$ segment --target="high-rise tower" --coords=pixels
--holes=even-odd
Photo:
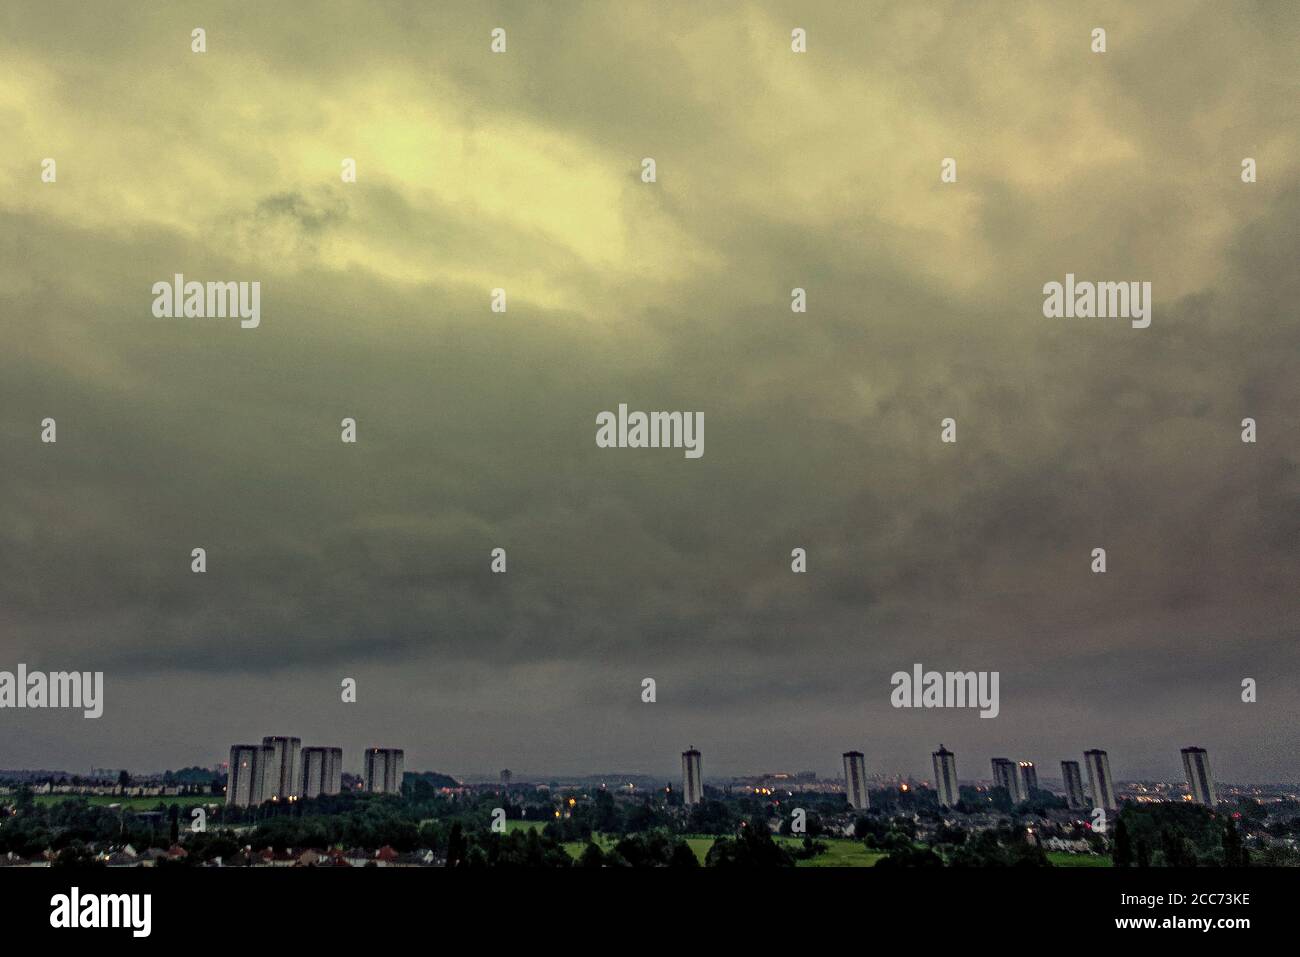
[[[953,807],[959,802],[959,793],[955,757],[953,753],[945,749],[941,743],[940,749],[932,754],[936,790],[940,804],[945,807]]]
[[[381,748],[374,747],[366,749],[364,756],[364,765],[366,790],[372,793],[381,793],[396,794],[400,793],[403,776],[404,754],[402,749]]]
[[[1183,765],[1193,801],[1213,809],[1217,804],[1217,795],[1207,751],[1198,747],[1188,747],[1181,750]]]
[[[1082,809],[1087,807],[1087,799],[1084,791],[1079,763],[1075,761],[1061,761],[1062,774],[1068,807],[1072,809]]]
[[[1106,810],[1114,810],[1118,808],[1110,770],[1107,751],[1094,749],[1083,752],[1084,756],[1093,807],[1100,807]]]
[[[289,800],[298,797],[301,781],[300,755],[301,739],[296,737],[278,736],[265,736],[262,741],[263,746],[272,748],[273,753],[268,764],[265,785],[267,799]]]
[[[865,764],[864,755],[857,751],[851,751],[843,754],[843,761],[846,784],[846,794],[849,806],[855,809],[864,810],[870,808],[869,797],[866,784]]]
[[[1018,778],[1021,790],[1022,800],[1030,800],[1033,791],[1038,789],[1038,781],[1036,767],[1032,761],[1018,761],[1017,768]]]
[[[1019,787],[1017,777],[1015,773],[1015,764],[1010,759],[997,757],[992,759],[991,763],[993,783],[994,787],[1000,787],[1006,790],[1013,804],[1019,802]]]
[[[271,796],[267,783],[268,765],[273,764],[274,749],[262,745],[238,744],[231,747],[230,754],[226,795],[226,805],[240,807],[256,807]]]
[[[299,786],[298,795],[303,798],[313,798],[321,796],[336,795],[341,792],[342,749],[335,747],[308,747],[301,750],[302,779]]]
[[[684,803],[689,806],[699,803],[703,797],[701,753],[693,747],[682,753],[682,767]]]

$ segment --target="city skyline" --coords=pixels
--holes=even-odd
[[[405,748],[362,747],[360,768],[345,766],[345,749],[337,746],[303,745],[297,736],[263,736],[262,745],[240,744],[230,746],[230,761],[198,767],[234,768],[245,753],[258,752],[258,786],[265,794],[287,798],[316,793],[337,793],[339,774],[347,774],[365,781],[370,791],[374,765],[385,784],[379,790],[393,790],[405,767]],[[932,753],[930,776],[871,767],[862,751],[844,751],[838,770],[828,773],[808,762],[798,766],[798,775],[811,774],[819,782],[843,781],[852,806],[870,807],[863,790],[855,791],[849,780],[855,776],[863,782],[894,781],[917,781],[939,790],[937,779],[942,773],[940,754],[954,767],[956,755],[942,746]],[[1060,759],[1061,776],[1045,778],[1076,807],[1075,795],[1091,795],[1095,780],[1115,782],[1172,781],[1178,778],[1159,774],[1112,777],[1107,750],[1089,749],[1081,752],[1083,771],[1078,759]],[[480,783],[493,779],[505,786],[550,778],[607,777],[616,782],[620,776],[655,777],[655,773],[635,768],[589,769],[580,772],[530,771],[469,771],[439,767],[410,768],[413,773],[433,772]],[[1224,781],[1212,773],[1208,749],[1193,745],[1179,749],[1184,780],[1194,801],[1213,805],[1216,785],[1242,786],[1297,783],[1294,779]],[[1024,801],[1039,784],[1036,761],[991,757],[988,777],[954,775],[954,779],[1005,787],[1014,801]],[[770,765],[733,773],[703,775],[701,750],[692,747],[681,753],[680,780],[690,794],[689,775],[702,783],[759,778],[774,775],[795,775],[795,765],[785,769]],[[113,776],[119,769],[148,776],[195,766],[191,764],[162,769],[92,768],[90,776]],[[11,771],[78,774],[65,768],[7,768]],[[863,799],[861,805],[854,803],[859,792]]]
[[[861,751],[844,752],[838,769],[829,771],[809,761],[788,766],[762,765],[731,772],[699,775],[702,782],[722,782],[776,774],[813,773],[820,782],[846,779],[851,761],[867,781],[898,780],[934,783],[937,765],[932,761],[930,774],[875,767]],[[494,779],[506,787],[513,783],[543,783],[545,778],[588,778],[605,776],[616,782],[620,774],[641,777],[672,777],[641,768],[593,768],[559,772],[553,769],[500,770],[460,769],[432,765],[407,768],[413,773],[432,772],[483,783]],[[405,749],[365,747],[356,750],[362,757],[357,765],[348,765],[341,758],[348,750],[337,746],[301,745],[292,779],[300,785],[293,793],[307,790],[306,754],[316,752],[312,775],[330,777],[342,773],[367,781],[366,767],[369,753],[396,753],[400,768],[404,763]],[[1179,750],[1181,775],[1133,774],[1114,777],[1115,782],[1172,781],[1182,777],[1195,793],[1201,786],[1192,784],[1192,774],[1204,775],[1213,785],[1296,784],[1300,779],[1225,780],[1210,771],[1207,749],[1190,745]],[[1023,800],[1033,788],[1039,787],[1036,762],[992,757],[990,775],[957,775],[959,781],[988,782],[1008,788],[1013,796]],[[1083,793],[1091,791],[1077,758],[1060,759],[1061,775],[1045,778],[1070,795],[1072,775],[1078,779]],[[103,765],[91,768],[88,776],[114,774],[121,770],[149,776],[188,767],[229,767],[231,762],[208,764],[200,762],[161,768],[120,768]],[[262,745],[232,745],[230,750],[267,749],[269,758],[266,765],[271,777],[282,776],[282,757],[274,751],[273,742],[302,740],[266,735]],[[81,773],[68,768],[46,766],[25,768],[11,767],[4,770],[30,772],[42,771],[71,775]],[[702,751],[692,748],[682,753],[677,776],[684,774],[688,755],[693,755],[698,767],[702,765]],[[1085,766],[1091,754],[1099,755],[1108,765],[1108,751],[1092,749],[1081,752]],[[289,790],[266,788],[288,797]],[[950,758],[956,757],[954,751],[943,749]]]
[[[297,737],[265,736],[262,745],[231,745],[227,802],[247,806],[258,793],[269,799],[291,800],[339,793],[343,768],[343,749],[330,746],[301,746],[301,758],[296,757],[300,741]],[[920,781],[945,797],[949,781],[963,780],[955,771],[956,755],[942,747],[931,755],[934,774],[930,779],[868,772],[862,751],[843,752],[840,778],[805,770],[797,773],[766,771],[739,775],[710,777],[702,773],[702,754],[695,747],[681,753],[681,783],[685,804],[695,804],[703,797],[703,785],[788,775],[799,778],[800,783],[842,784],[850,807],[866,810],[870,807],[868,788],[872,782],[895,780]],[[1092,776],[1085,792],[1078,760],[1061,760],[1061,779],[1047,778],[1045,790],[1059,791],[1071,808],[1083,807],[1091,798],[1097,780],[1110,780],[1108,796],[1099,806],[1116,804],[1106,751],[1090,749],[1082,754]],[[1005,788],[1014,803],[1026,802],[1040,786],[1035,762],[992,757],[990,777],[967,777],[965,781]],[[404,770],[404,749],[369,747],[362,750],[363,769],[358,777],[368,792],[396,793]],[[1189,800],[1214,807],[1217,785],[1246,786],[1295,782],[1219,782],[1213,777],[1206,749],[1191,746],[1180,749]],[[501,787],[543,783],[504,769],[495,776]],[[297,786],[291,791],[284,789],[284,754],[289,747]],[[607,776],[617,783],[620,774],[591,771],[584,778]],[[628,777],[654,777],[641,771],[621,769]],[[467,781],[477,777],[491,780],[489,775],[463,775]],[[423,772],[449,773],[444,769],[424,768]],[[1128,778],[1120,782],[1139,783],[1143,778]],[[1176,779],[1159,778],[1155,779],[1167,784]]]

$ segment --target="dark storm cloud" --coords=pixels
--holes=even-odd
[[[417,6],[359,19],[335,5],[311,29],[268,9],[210,14],[211,50],[241,67],[240,82],[171,64],[176,89],[150,106],[194,123],[149,188],[128,176],[112,191],[73,145],[59,182],[80,204],[39,192],[26,157],[20,198],[4,206],[0,301],[11,344],[0,357],[5,470],[0,473],[0,617],[6,662],[106,670],[112,699],[103,719],[74,727],[6,716],[29,742],[2,764],[177,764],[216,759],[231,740],[264,732],[406,747],[412,767],[671,771],[677,750],[699,744],[709,773],[798,765],[830,770],[844,748],[868,750],[875,770],[919,771],[940,739],[960,754],[962,776],[984,774],[984,754],[1005,750],[1046,762],[1109,746],[1117,774],[1172,773],[1178,746],[1206,744],[1224,777],[1294,777],[1295,609],[1300,513],[1295,434],[1297,327],[1295,125],[1270,102],[1283,46],[1272,7],[1238,29],[1123,11],[1111,68],[1058,64],[1090,26],[1072,14],[927,14],[899,4],[881,13],[887,31],[835,31],[838,9],[809,12],[814,51],[794,75],[783,53],[791,14],[592,8],[570,17],[509,5],[455,17]],[[85,113],[59,90],[23,122],[38,160],[46,132],[120,129],[130,158],[168,128],[134,101],[134,64],[189,33],[193,12],[99,33],[96,14],[38,12],[11,14],[16,50],[67,67],[92,99]],[[889,675],[913,664],[1002,672],[1002,715],[901,712],[888,707]],[[1084,278],[1153,280],[1153,326],[1043,319],[1041,287],[1070,271]],[[170,275],[262,281],[262,327],[151,317],[149,288]],[[596,449],[595,413],[618,406],[705,411],[705,457]],[[532,216],[554,188],[552,135],[592,162],[575,207]],[[424,168],[405,144],[436,127],[435,141],[466,143],[462,166]],[[1247,188],[1235,172],[1248,149],[1268,157],[1268,177]],[[960,193],[936,193],[938,158],[961,157]],[[510,58],[497,64],[483,51],[497,18],[510,26]],[[336,154],[363,156],[358,184],[339,191]],[[642,155],[662,162],[657,193],[635,180]],[[359,677],[357,709],[340,714],[338,679]],[[512,296],[505,316],[487,311],[487,290],[500,281]],[[392,97],[346,100],[346,85],[372,81]],[[1204,49],[1209,76],[1190,76],[1180,56]],[[1258,706],[1238,702],[1243,676],[1262,681]],[[269,118],[301,99],[301,116],[278,132]],[[153,742],[138,733],[149,711],[169,725]],[[58,445],[36,442],[45,415],[59,419]],[[509,574],[488,574],[494,546],[508,548]],[[790,574],[792,547],[809,549],[809,574]],[[809,289],[809,314],[789,312],[794,285]],[[642,676],[660,682],[654,708],[639,703]],[[1245,415],[1260,421],[1258,445],[1238,441]],[[958,444],[937,441],[942,417],[958,419]],[[1095,546],[1108,548],[1108,575],[1087,571]],[[357,418],[359,444],[338,441],[343,416]],[[192,547],[208,549],[207,575],[189,573]],[[534,182],[499,162],[533,156]],[[446,113],[400,120],[426,97]]]

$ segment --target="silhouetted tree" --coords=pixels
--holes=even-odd
[[[792,867],[796,864],[789,852],[775,842],[765,820],[760,817],[755,817],[743,827],[735,838],[720,838],[715,841],[706,856],[705,865],[709,867],[745,867],[752,868],[775,867]]]
[[[912,843],[893,850],[887,855],[876,862],[875,866],[889,868],[908,867],[943,868],[943,859],[928,847],[918,847]]]
[[[1112,852],[1113,864],[1117,867],[1131,867],[1133,863],[1133,849],[1127,826],[1121,816],[1116,825],[1113,839]]]
[[[1229,816],[1224,824],[1223,843],[1224,867],[1244,867],[1249,865],[1249,855],[1242,843],[1241,838],[1233,818]]]
[[[468,849],[461,824],[457,821],[453,823],[448,837],[446,861],[448,867],[455,867],[464,863],[466,858]]]

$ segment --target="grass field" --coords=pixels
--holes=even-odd
[[[879,859],[885,856],[882,852],[868,851],[861,841],[845,838],[819,838],[818,841],[827,845],[827,851],[811,859],[798,861],[796,866],[803,867],[873,867]],[[781,838],[777,837],[778,841],[792,845],[792,849],[802,844],[802,839]]]
[[[521,830],[539,830],[544,827],[547,822],[539,820],[518,820],[510,819],[506,821],[507,833],[511,833]]]
[[[1112,867],[1112,861],[1110,857],[1090,854],[1073,854],[1066,852],[1052,852],[1048,851],[1047,856],[1054,866],[1061,867]]]
[[[826,838],[821,841],[827,845],[827,852],[811,859],[797,862],[798,867],[872,867],[883,854],[867,850],[861,842],[843,838]],[[712,836],[698,835],[684,837],[687,843],[702,865],[716,838]],[[585,848],[585,843],[574,841],[564,845],[569,854],[577,860]],[[607,835],[596,835],[596,842],[605,850],[611,849],[617,842],[617,838]],[[802,843],[802,839],[778,837],[774,839],[794,849]],[[534,822],[507,822],[525,827]]]
[[[811,859],[798,861],[798,867],[872,867],[884,854],[870,851],[859,841],[845,838],[820,838],[821,842],[827,845],[827,851]],[[200,804],[221,803],[221,797],[206,796],[133,797],[89,796],[86,800],[95,805],[119,804],[131,810],[154,810],[161,803],[168,807],[173,803],[185,808]],[[1110,857],[1062,852],[1047,852],[1048,859],[1057,867],[1110,867],[1112,863]],[[704,834],[684,838],[702,865],[716,837]],[[539,820],[507,820],[507,832],[529,829],[540,830],[547,822]],[[47,805],[70,799],[70,795],[37,795],[34,799],[38,804]],[[585,849],[585,842],[575,841],[564,844],[565,849],[576,861]],[[601,834],[594,837],[603,850],[609,850],[618,842],[616,837]],[[802,839],[776,836],[775,840],[793,849],[802,843]]]
[[[821,842],[827,845],[827,851],[811,859],[797,862],[798,867],[872,867],[885,854],[867,850],[862,842],[845,838],[820,838]],[[1102,856],[1049,851],[1047,856],[1055,867],[1111,867],[1111,858]],[[684,838],[702,865],[715,838],[711,836],[697,835]],[[545,821],[507,821],[507,830],[540,829]],[[567,852],[575,859],[579,858],[585,848],[585,842],[575,841],[564,844]],[[618,841],[610,835],[596,835],[595,840],[603,850],[611,849]],[[774,840],[794,848],[802,843],[802,839],[777,836]]]
[[[46,806],[73,799],[83,799],[92,805],[103,806],[117,804],[131,810],[155,810],[160,803],[165,806],[176,804],[183,808],[214,803],[223,803],[223,797],[208,795],[203,796],[127,797],[93,795],[89,796],[55,794],[55,795],[34,795],[34,801],[38,804]]]

